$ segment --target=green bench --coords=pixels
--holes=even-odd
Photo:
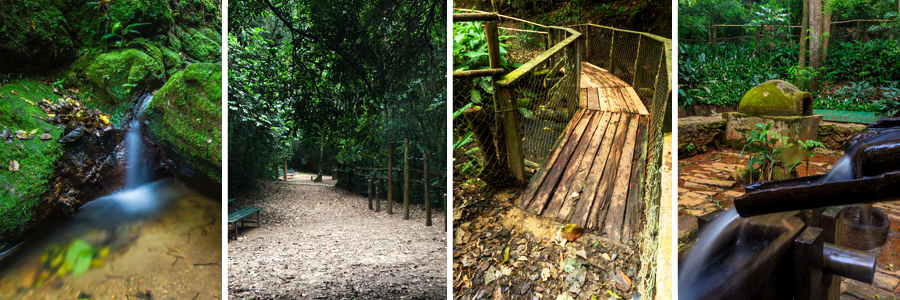
[[[228,222],[229,226],[234,225],[235,237],[237,237],[238,233],[238,228],[243,226],[246,223],[251,223],[255,225],[255,227],[260,227],[260,221],[259,212],[261,209],[261,207],[245,207],[233,212],[228,213]],[[251,214],[255,214],[255,221],[245,221],[244,219]]]

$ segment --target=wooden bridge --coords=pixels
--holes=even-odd
[[[587,229],[595,230],[609,238],[622,242],[628,241],[641,230],[642,205],[641,194],[647,145],[647,129],[649,121],[649,113],[632,87],[607,71],[582,61],[581,68],[579,108],[553,150],[533,177],[519,201],[519,207],[535,214],[551,218],[563,223],[572,223]]]

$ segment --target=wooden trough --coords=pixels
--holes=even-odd
[[[642,207],[641,194],[646,154],[647,128],[649,121],[649,113],[631,86],[604,70],[588,63],[581,62],[581,94],[578,111],[560,138],[555,148],[532,178],[518,203],[519,207],[527,211],[565,223],[572,223],[597,232],[616,241],[624,242],[630,240],[639,231]]]

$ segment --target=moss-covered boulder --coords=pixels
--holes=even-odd
[[[191,28],[185,31],[181,36],[183,43],[183,48],[184,52],[196,60],[202,62],[216,62],[221,61],[221,35],[211,29],[207,28],[199,30]]]
[[[83,70],[83,76],[87,83],[93,90],[100,102],[108,107],[118,107],[122,103],[128,103],[139,95],[163,83],[163,68],[161,54],[159,60],[140,50],[134,49],[125,49],[102,54],[95,57]]]
[[[745,94],[740,103],[738,110],[741,113],[753,116],[808,116],[812,115],[813,107],[812,98],[810,93],[801,91],[795,86],[785,81],[779,80],[770,80],[753,88]]]
[[[25,67],[50,68],[56,68],[75,59],[76,53],[76,48],[65,28],[68,26],[62,13],[56,7],[45,2],[31,1],[4,2],[0,7],[0,60],[0,72],[22,72]]]
[[[189,26],[211,26],[216,27],[220,26],[221,21],[218,4],[214,1],[210,0],[180,0],[176,1],[170,1],[170,3],[176,23]]]
[[[222,144],[221,123],[222,117],[221,64],[200,63],[187,66],[184,70],[174,75],[155,95],[145,114],[146,121],[153,137],[159,141],[169,171],[198,188],[215,194],[219,194],[221,183],[221,150]]]
[[[139,32],[138,36],[147,37],[151,37],[157,35],[164,35],[171,29],[174,24],[171,9],[166,1],[109,1],[109,17],[114,22],[120,22],[122,27],[134,24],[145,23],[148,24],[137,26],[134,29]]]
[[[55,101],[57,97],[50,88],[31,79],[0,86],[0,131],[9,130],[13,135],[19,130],[27,133],[26,139],[10,138],[0,138],[0,201],[0,239],[21,233],[25,226],[33,217],[34,209],[40,202],[41,197],[47,190],[48,182],[54,171],[54,165],[61,154],[60,144],[56,142],[63,130],[41,120],[47,115],[36,104],[46,97]],[[43,141],[39,136],[46,133],[52,137]],[[11,169],[10,164],[18,167]]]

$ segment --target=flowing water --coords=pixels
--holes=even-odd
[[[210,299],[221,296],[221,204],[200,194],[184,184],[169,178],[148,183],[145,147],[140,135],[141,118],[144,110],[153,98],[148,94],[140,98],[125,138],[126,174],[125,187],[121,190],[94,200],[81,207],[72,217],[54,221],[39,230],[21,245],[0,258],[0,298],[44,299],[109,298],[116,297],[121,299],[180,298]]]
[[[766,246],[766,242],[755,238],[749,238],[748,232],[744,230],[747,219],[739,217],[735,209],[728,209],[715,218],[700,234],[698,239],[687,255],[679,265],[679,299],[700,299],[711,296],[706,294],[718,286],[726,284],[743,284],[730,281],[748,272],[735,267],[746,265],[747,260],[758,260],[758,250]],[[861,172],[854,161],[857,150],[880,143],[900,140],[900,129],[896,128],[870,130],[864,133],[844,154],[818,183],[827,183],[859,179]],[[860,204],[860,220],[870,220],[872,204]],[[773,214],[769,224],[788,223],[782,218]],[[743,287],[748,292],[754,291],[756,287]],[[736,240],[732,242],[732,236],[737,236]]]

